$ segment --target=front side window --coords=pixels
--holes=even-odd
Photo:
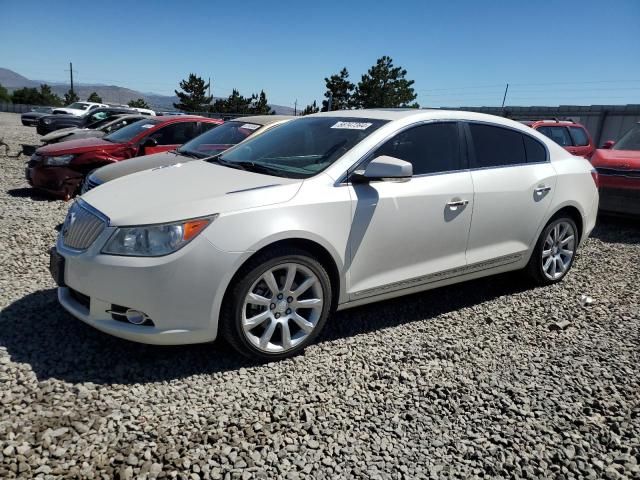
[[[587,133],[584,128],[578,127],[569,127],[569,131],[573,141],[573,144],[580,147],[589,145],[589,139]]]
[[[311,116],[293,120],[253,137],[211,160],[228,166],[278,176],[292,178],[307,178],[315,175],[328,167],[359,143],[387,122],[386,120],[364,118]]]
[[[376,151],[372,158],[383,155],[388,155],[412,163],[414,175],[418,175],[452,171],[460,170],[462,166],[459,141],[458,126],[456,122],[444,122],[421,125],[411,128],[398,134],[389,140]]]
[[[99,111],[101,112],[96,112],[89,115],[89,123],[95,122],[106,119],[110,116],[108,112],[103,111]]]
[[[527,163],[527,155],[525,149],[524,135],[514,130],[492,125],[470,123],[469,127],[472,139],[475,155],[473,167],[477,168],[496,167],[522,164]]]
[[[129,125],[103,137],[104,140],[116,143],[121,143],[128,142],[140,134],[156,126],[161,120],[143,119]]]
[[[181,145],[193,139],[197,134],[197,122],[180,122],[168,125],[151,134],[150,137],[157,141],[158,145]]]
[[[562,126],[540,126],[537,130],[563,147],[573,146],[573,142],[568,132],[566,127]]]
[[[626,132],[618,142],[614,144],[613,149],[616,150],[627,150],[640,151],[640,125],[637,125],[630,130]]]

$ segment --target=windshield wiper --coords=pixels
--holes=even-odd
[[[188,157],[196,159],[201,159],[205,157],[203,157],[195,153],[188,150],[183,150],[177,149],[172,152],[174,153]]]

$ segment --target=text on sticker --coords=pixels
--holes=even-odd
[[[242,129],[255,130],[259,128],[261,126],[255,124],[245,123],[247,124],[243,124],[240,128]]]
[[[357,122],[350,122],[340,121],[329,128],[341,129],[364,130],[371,126],[373,123]]]

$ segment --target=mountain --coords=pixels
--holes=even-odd
[[[130,101],[135,99],[142,98],[156,110],[175,110],[172,103],[177,102],[177,96],[164,95],[152,93],[143,93],[139,91],[114,85],[75,83],[74,88],[80,99],[84,100],[94,91],[100,96],[105,103],[111,103],[126,104]],[[5,87],[10,91],[25,87],[39,88],[41,84],[46,83],[51,86],[53,92],[62,97],[69,90],[69,84],[40,80],[31,80],[9,69],[4,68],[0,68],[0,85]],[[293,108],[272,104],[271,107],[279,114],[289,115],[294,113]]]

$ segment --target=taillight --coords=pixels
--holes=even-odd
[[[591,171],[591,175],[597,189],[598,187],[599,189],[599,176],[597,171],[594,167]]]

